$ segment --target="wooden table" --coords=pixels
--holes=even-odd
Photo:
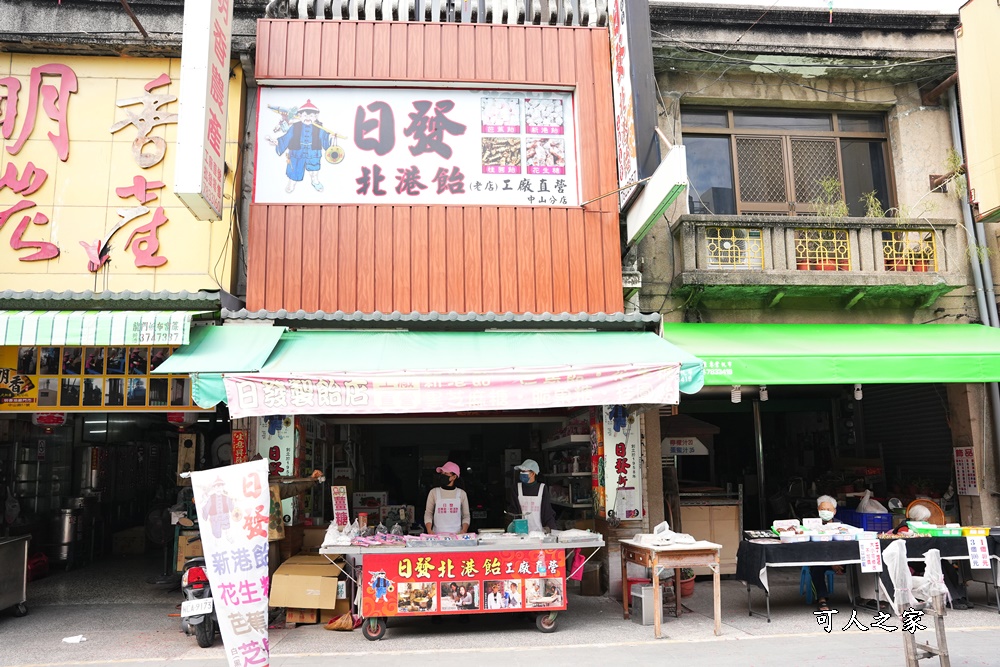
[[[646,546],[631,540],[620,540],[622,568],[623,600],[623,614],[625,619],[630,619],[629,602],[628,596],[632,593],[627,588],[627,567],[629,563],[651,568],[654,600],[654,633],[656,638],[661,638],[662,600],[658,572],[660,566],[674,569],[676,612],[677,617],[681,615],[680,568],[707,566],[713,571],[713,599],[714,631],[717,636],[721,634],[720,557],[721,545],[704,541],[686,545],[660,546]]]

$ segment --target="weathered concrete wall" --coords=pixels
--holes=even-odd
[[[973,446],[974,450],[978,483],[980,488],[980,496],[958,496],[962,525],[997,525],[1000,520],[1000,499],[990,493],[1000,491],[997,477],[993,471],[997,470],[996,451],[990,434],[992,426],[987,392],[983,384],[957,385],[947,383],[949,422],[954,446]]]
[[[693,73],[669,71],[659,74],[658,83],[666,108],[660,116],[660,128],[671,142],[681,143],[680,109],[682,104],[829,110],[875,110],[887,112],[891,160],[895,178],[896,204],[911,218],[943,218],[961,220],[959,201],[951,194],[930,192],[929,175],[946,173],[948,156],[952,143],[947,106],[922,107],[917,85],[846,79],[802,79],[756,73]],[[710,321],[771,322],[864,322],[909,323],[941,318],[945,321],[968,321],[978,319],[972,288],[963,288],[943,296],[928,309],[920,310],[909,304],[888,304],[862,301],[850,311],[831,309],[829,300],[787,299],[771,310],[759,301],[713,303],[705,300],[699,306],[699,315]],[[642,310],[661,311],[666,321],[680,321],[684,316],[684,301],[670,296],[671,282],[680,265],[680,247],[667,222],[688,211],[686,199],[682,197],[639,245],[640,270],[643,275]],[[969,269],[967,258],[949,261],[968,277]],[[960,239],[960,253],[967,253],[964,238]]]

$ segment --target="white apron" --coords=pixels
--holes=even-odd
[[[529,532],[543,531],[543,527],[541,521],[541,508],[544,489],[544,483],[539,483],[538,496],[523,496],[523,483],[518,483],[518,501],[522,511],[523,517],[527,520]]]
[[[456,497],[451,499],[442,498],[443,489],[437,486],[434,490],[435,498],[435,506],[432,529],[435,534],[451,533],[456,534],[461,532],[462,520],[461,493],[456,489],[454,492]]]

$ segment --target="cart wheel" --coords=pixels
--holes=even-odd
[[[546,633],[550,633],[555,631],[557,627],[557,612],[553,612],[549,613],[541,613],[536,616],[536,628],[541,632]]]
[[[13,613],[14,617],[22,617],[28,615],[28,609],[25,603],[22,602],[15,605]]]
[[[387,627],[385,618],[373,618],[369,619],[365,619],[362,625],[362,632],[364,637],[370,641],[379,641],[384,635]]]

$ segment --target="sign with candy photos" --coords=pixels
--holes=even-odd
[[[535,550],[468,552],[459,550],[421,554],[417,548],[414,553],[365,555],[362,588],[361,614],[366,618],[397,616],[409,616],[562,610],[566,608],[565,556],[563,550]]]
[[[575,113],[572,93],[557,91],[492,91],[457,89],[353,88],[264,88],[259,89],[255,203],[394,204],[572,206],[579,205]]]

